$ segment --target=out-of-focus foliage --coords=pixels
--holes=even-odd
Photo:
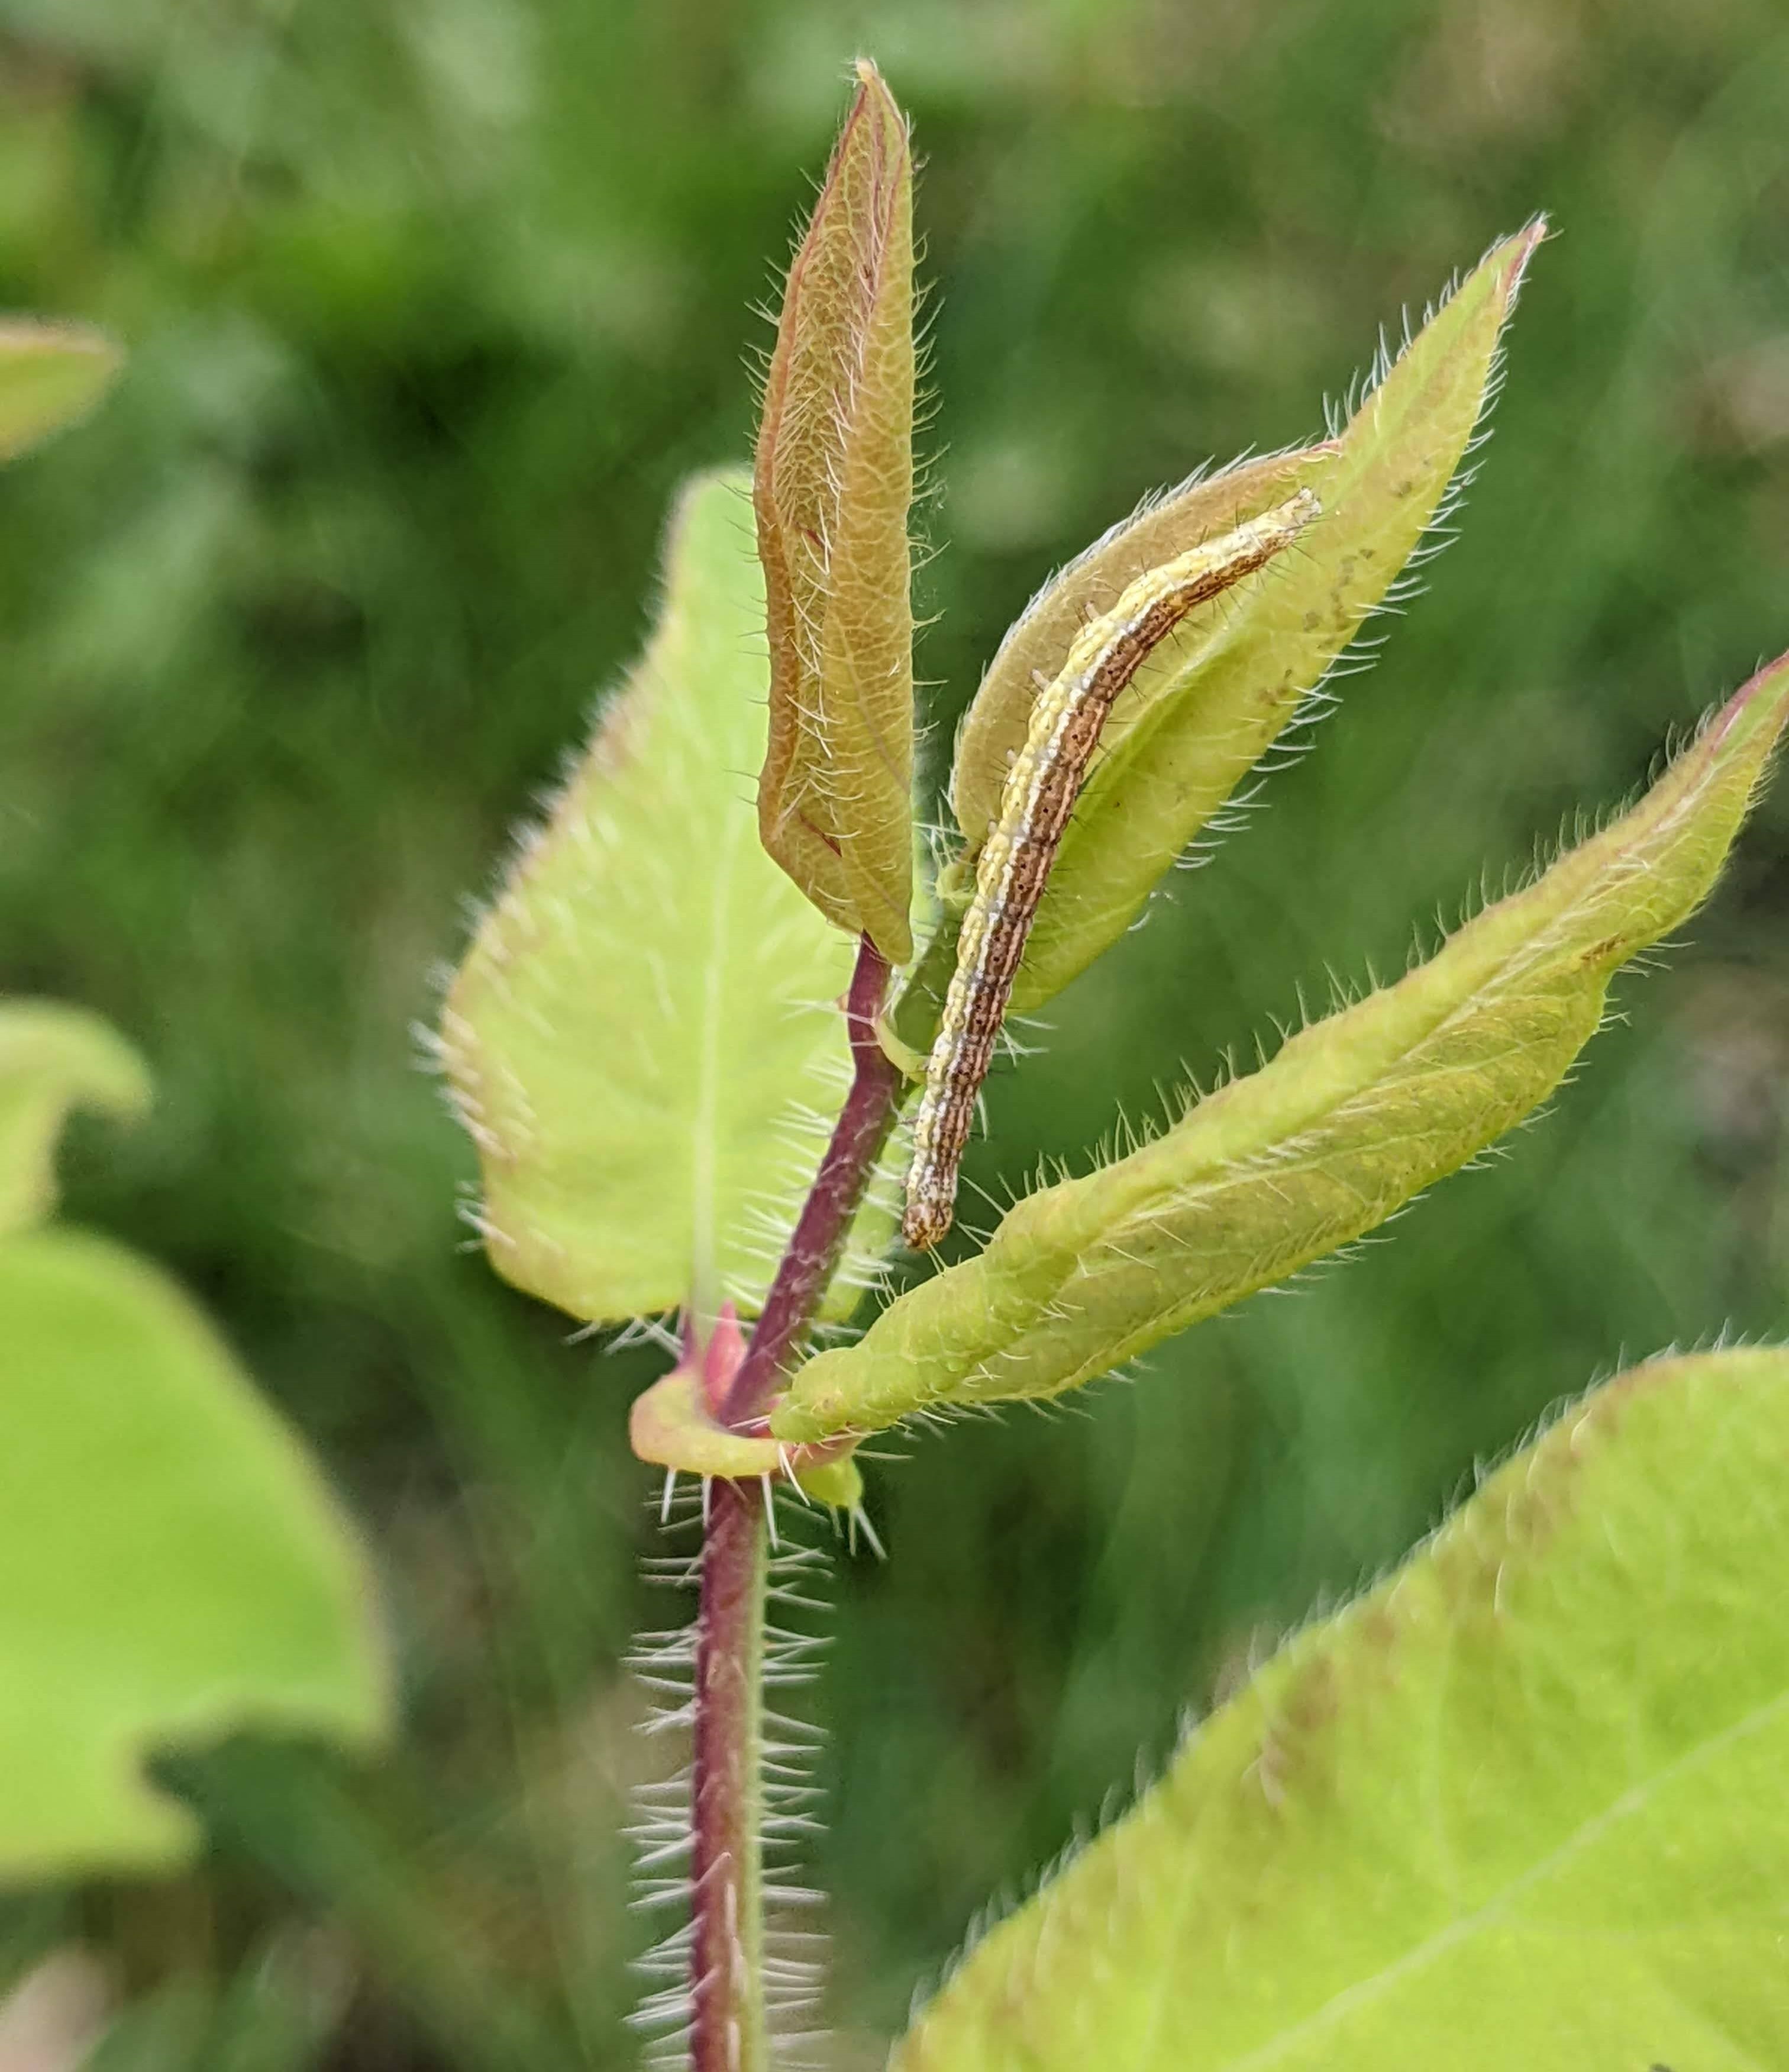
[[[145,1785],[141,1765],[167,1746],[207,1743],[242,1728],[324,1735],[363,1746],[388,1725],[385,1661],[361,1547],[306,1461],[197,1311],[162,1275],[116,1246],[81,1232],[48,1227],[0,1241],[0,1665],[8,1698],[0,1720],[0,1878],[10,1883],[105,1869],[158,1873],[191,1858],[201,1839],[190,1812]]]
[[[97,1018],[58,1002],[0,998],[0,1238],[45,1217],[53,1207],[56,1191],[55,1150],[69,1109],[78,1107],[125,1116],[139,1116],[150,1100],[150,1086],[142,1061],[116,1032]]]
[[[91,409],[115,376],[120,362],[117,348],[102,335],[84,327],[58,325],[27,319],[0,323],[0,460],[12,458],[78,421]]]
[[[0,478],[0,985],[88,1001],[143,1037],[162,1094],[155,1117],[94,1162],[78,1122],[64,1178],[77,1213],[150,1249],[200,1293],[376,1531],[404,1645],[409,1745],[376,1775],[261,1746],[178,1767],[220,1840],[204,1873],[170,1891],[48,1895],[9,1916],[9,1967],[75,1934],[113,1951],[125,1988],[169,1992],[167,2034],[223,2037],[271,1947],[325,1945],[309,2062],[361,2069],[627,2065],[619,1790],[649,1764],[619,1651],[672,1609],[633,1580],[657,1534],[625,1436],[627,1399],[665,1357],[565,1343],[561,1319],[492,1284],[450,1209],[473,1169],[409,1037],[514,814],[641,643],[664,512],[685,474],[750,452],[751,317],[830,145],[849,63],[870,50],[926,140],[917,210],[933,278],[936,556],[918,578],[935,758],[1005,629],[1053,565],[1200,460],[1310,438],[1314,395],[1344,393],[1384,316],[1542,205],[1561,230],[1525,291],[1507,392],[1461,529],[1373,674],[1339,684],[1351,710],[1264,794],[1273,808],[1054,1003],[1047,1053],[992,1084],[963,1215],[1156,1104],[1155,1085],[1248,1055],[1262,1014],[1404,961],[1409,917],[1526,861],[1576,804],[1639,786],[1674,727],[1783,644],[1789,581],[1789,38],[1770,0],[1611,10],[1578,0],[1214,10],[1141,0],[634,6],[570,0],[5,0],[0,9],[0,301],[101,323],[133,356],[106,410]],[[956,1433],[913,1474],[871,1462],[868,1503],[894,1560],[847,1571],[829,1679],[839,2063],[868,2065],[989,1889],[1022,1873],[1269,1630],[1400,1553],[1480,1457],[1628,1348],[1782,1325],[1789,1288],[1789,983],[1779,787],[1684,952],[1617,997],[1635,1010],[1505,1161],[1436,1194],[1357,1263],[1191,1334],[1077,1416]]]

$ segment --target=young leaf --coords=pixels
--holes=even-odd
[[[726,1297],[754,1312],[811,1176],[816,1148],[800,1134],[804,1120],[836,1109],[849,1065],[844,1021],[834,1004],[848,984],[853,947],[812,909],[757,844],[748,787],[765,738],[763,592],[741,477],[701,478],[685,493],[670,532],[663,613],[646,652],[604,713],[590,747],[538,828],[528,833],[449,992],[438,1044],[454,1100],[479,1151],[485,1194],[480,1223],[494,1266],[516,1285],[586,1320],[615,1320],[692,1304],[712,1319]]]
[[[1636,805],[1602,832],[1561,857],[1534,885],[1484,911],[1404,980],[1295,1035],[1267,1067],[1202,1100],[1162,1137],[1100,1171],[1034,1193],[1007,1214],[984,1252],[913,1289],[884,1310],[858,1344],[824,1352],[799,1371],[771,1425],[778,1438],[804,1442],[879,1429],[925,1409],[1055,1394],[1082,1383],[1359,1236],[1518,1122],[1551,1093],[1601,1020],[1607,984],[1618,966],[1685,919],[1710,889],[1789,710],[1789,656],[1747,684]]]
[[[107,337],[86,327],[14,318],[0,323],[0,462],[11,459],[85,416],[97,403],[122,364],[122,353]]]
[[[98,1866],[157,1868],[187,1855],[197,1838],[191,1818],[141,1778],[140,1762],[158,1749],[197,1745],[249,1725],[302,1729],[359,1744],[383,1731],[389,1698],[365,1562],[350,1528],[285,1429],[253,1393],[227,1350],[186,1299],[152,1269],[101,1240],[64,1231],[35,1231],[0,1241],[0,1878],[69,1875]]]
[[[134,1051],[99,1018],[52,1001],[0,1000],[0,1236],[48,1215],[55,1202],[54,1150],[65,1116],[71,1107],[85,1106],[128,1118],[142,1112],[150,1099],[147,1073]]]
[[[1013,996],[1014,1011],[1031,1009],[1059,990],[1129,927],[1155,886],[1291,720],[1302,700],[1381,601],[1437,518],[1492,389],[1499,340],[1544,223],[1494,247],[1364,399],[1337,442],[1231,472],[1167,504],[1082,557],[1036,600],[1004,643],[965,721],[953,796],[970,852],[985,839],[1009,750],[1022,737],[1036,668],[1071,635],[1084,598],[1096,602],[1125,559],[1154,549],[1151,527],[1195,537],[1236,516],[1252,516],[1299,487],[1314,490],[1324,511],[1293,553],[1189,618],[1145,666],[1116,706],[1053,867]]]
[[[912,693],[909,537],[915,361],[912,325],[911,158],[906,122],[873,64],[859,61],[859,85],[808,230],[792,265],[767,381],[753,485],[771,654],[770,730],[758,796],[763,845],[823,914],[853,935],[866,931],[891,964],[911,956]]]
[[[1006,773],[1024,743],[1039,689],[1056,679],[1073,642],[1089,619],[1109,610],[1128,586],[1163,563],[1277,506],[1316,480],[1338,448],[1333,442],[1245,460],[1152,500],[1082,552],[1042,587],[1006,633],[962,720],[951,773],[951,803],[969,857],[978,852],[998,813]]]
[[[1782,2062],[1789,2001],[1782,1948],[1789,1927],[1789,1603],[1775,1584],[1789,1562],[1789,1353],[1758,1350],[1659,1361],[1626,1374],[1565,1412],[1382,1586],[1288,1644],[1238,1696],[1197,1729],[1159,1786],[973,1951],[894,2052],[890,2072],[1067,2072],[1118,2065],[1137,2072],[1375,2072],[1388,2066],[1446,2066],[1452,2072],[1585,2072],[1590,2066],[1736,2072]]]

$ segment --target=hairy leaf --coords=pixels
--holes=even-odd
[[[913,487],[912,165],[906,122],[873,65],[859,62],[859,87],[807,232],[792,265],[767,382],[753,486],[771,655],[770,731],[758,793],[761,836],[767,849],[829,919],[853,933],[867,932],[893,964],[911,956],[912,689],[908,516]]]
[[[1024,742],[1039,688],[1054,681],[1087,620],[1111,610],[1125,589],[1154,568],[1272,508],[1316,480],[1337,449],[1334,442],[1243,461],[1146,502],[1051,578],[1008,631],[962,720],[952,769],[950,800],[969,856],[978,851],[997,815],[1007,772]]]
[[[48,1215],[55,1203],[54,1149],[65,1116],[72,1106],[88,1107],[127,1117],[147,1107],[150,1089],[146,1071],[134,1050],[101,1019],[80,1009],[47,1001],[0,1000],[0,1236]]]
[[[849,1068],[844,1020],[836,1005],[849,980],[852,946],[817,915],[759,846],[748,787],[765,739],[763,593],[742,478],[714,475],[686,491],[671,531],[664,610],[647,651],[603,715],[592,744],[538,828],[529,832],[449,992],[439,1044],[455,1105],[479,1147],[485,1194],[480,1223],[493,1264],[509,1281],[584,1319],[614,1320],[691,1304],[712,1318],[725,1297],[755,1311],[813,1170],[819,1148],[810,1131],[835,1110]]]
[[[14,318],[0,323],[0,461],[7,461],[84,417],[97,403],[123,364],[121,352],[105,335],[86,327]]]
[[[1499,339],[1544,224],[1539,223],[1494,248],[1378,381],[1335,442],[1233,470],[1168,501],[1097,545],[1039,595],[1002,645],[964,723],[953,796],[970,854],[985,840],[1010,750],[1022,739],[1037,668],[1048,682],[1085,606],[1100,608],[1112,582],[1161,545],[1174,550],[1307,487],[1317,492],[1324,512],[1290,553],[1187,618],[1140,672],[1115,706],[1052,870],[1012,997],[1021,1013],[1051,997],[1128,928],[1164,874],[1219,811],[1390,588],[1436,520],[1492,389]]]
[[[895,2052],[890,2072],[1370,2072],[1420,2064],[1461,2072],[1585,2072],[1591,2067],[1742,2072],[1781,2063],[1789,2033],[1789,1819],[1781,1780],[1789,1766],[1789,1605],[1777,1584],[1789,1559],[1789,1354],[1758,1350],[1658,1361],[1626,1374],[1568,1411],[1384,1585],[1287,1645],[1236,1698],[1197,1729],[1159,1786],[971,1953]]]
[[[913,1289],[886,1309],[857,1345],[825,1351],[798,1373],[772,1424],[776,1437],[803,1442],[884,1427],[916,1411],[1054,1394],[1084,1382],[1363,1233],[1525,1116],[1553,1091],[1599,1022],[1609,980],[1618,965],[1682,922],[1710,889],[1789,709],[1789,656],[1745,685],[1639,804],[1603,832],[1561,858],[1534,885],[1482,912],[1416,972],[1293,1037],[1269,1066],[1202,1100],[1160,1138],[1099,1172],[1034,1193],[1007,1214],[984,1253]]]
[[[191,1816],[143,1781],[139,1766],[154,1750],[211,1741],[245,1725],[302,1729],[360,1743],[384,1729],[389,1695],[366,1564],[352,1531],[287,1431],[252,1392],[229,1354],[185,1298],[151,1268],[97,1238],[39,1230],[0,1240],[0,1877],[62,1876],[99,1866],[158,1868],[188,1854],[197,1837]]]

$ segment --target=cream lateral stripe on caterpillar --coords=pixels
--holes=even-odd
[[[962,1153],[1030,928],[1055,854],[1107,717],[1118,696],[1155,648],[1191,610],[1255,571],[1292,541],[1322,508],[1315,494],[1306,488],[1281,505],[1167,561],[1133,582],[1109,611],[1089,621],[1071,644],[1062,669],[1034,705],[1026,739],[1006,779],[997,818],[978,857],[975,892],[959,931],[958,960],[927,1071],[907,1185],[903,1239],[913,1249],[928,1249],[951,1228]]]

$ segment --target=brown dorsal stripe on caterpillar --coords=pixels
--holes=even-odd
[[[1026,739],[1005,781],[998,816],[978,857],[975,891],[959,932],[957,963],[927,1069],[924,1092],[915,1122],[903,1224],[903,1241],[917,1250],[932,1247],[950,1229],[961,1156],[1026,942],[1054,859],[1105,721],[1117,698],[1152,652],[1191,610],[1252,573],[1293,541],[1322,508],[1307,488],[1274,508],[1148,571],[1124,590],[1110,610],[1091,620],[1071,643],[1062,668],[1034,705]]]

